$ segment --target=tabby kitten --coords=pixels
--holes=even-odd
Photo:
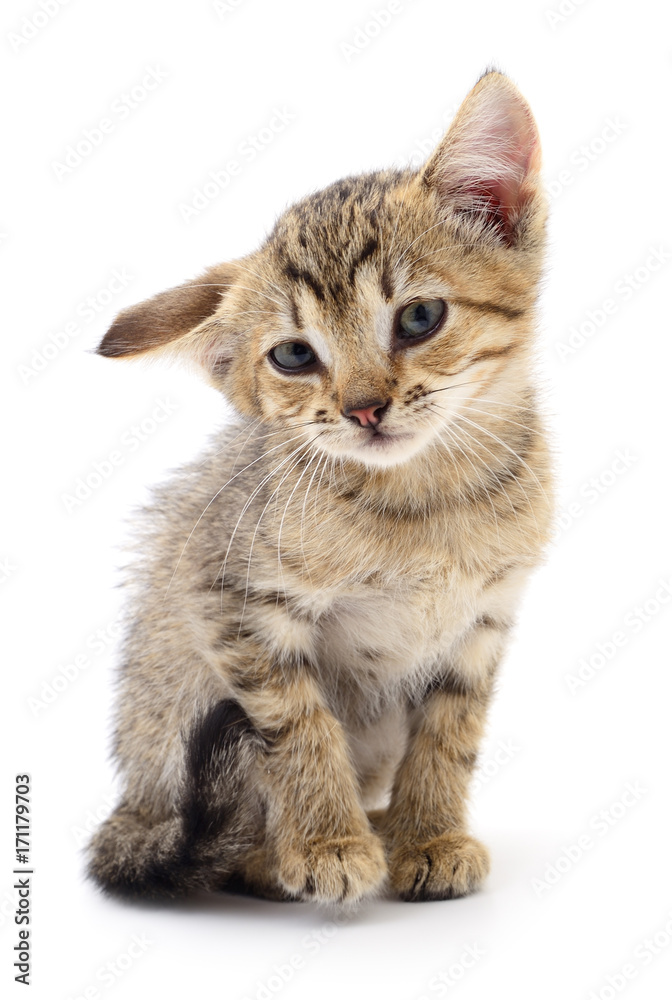
[[[550,533],[549,455],[534,399],[533,334],[544,239],[545,213],[537,129],[525,100],[506,76],[490,71],[473,88],[439,146],[422,170],[382,171],[340,181],[288,209],[259,250],[120,313],[98,349],[107,358],[169,352],[197,363],[237,410],[237,422],[218,433],[206,454],[155,493],[134,571],[114,748],[126,788],[121,803],[92,839],[89,872],[105,890],[128,896],[174,894],[197,888],[245,890],[273,898],[355,901],[387,886],[404,900],[460,897],[479,887],[489,870],[488,852],[467,830],[466,798],[496,674],[523,586]]]

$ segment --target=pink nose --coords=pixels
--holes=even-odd
[[[382,418],[384,412],[388,404],[381,402],[374,402],[364,407],[347,410],[345,415],[358,421],[362,427],[375,426],[379,424]]]

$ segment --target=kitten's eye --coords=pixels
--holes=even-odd
[[[286,342],[276,346],[269,352],[269,356],[278,368],[285,370],[294,371],[306,368],[312,365],[317,361],[317,357],[309,346],[300,342]]]
[[[436,330],[446,311],[446,305],[443,300],[418,300],[405,307],[399,316],[396,334],[400,339],[418,339],[428,335]]]

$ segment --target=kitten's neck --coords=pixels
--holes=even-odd
[[[431,511],[450,503],[456,486],[450,476],[450,459],[445,451],[430,445],[421,453],[398,465],[379,468],[366,466],[352,458],[336,464],[330,484],[339,494],[373,510],[402,511],[407,517],[415,512],[418,517],[424,517]]]
[[[509,483],[516,480],[526,466],[526,457],[530,443],[535,437],[536,412],[528,404],[518,410],[508,409],[505,417],[500,414],[482,415],[478,422],[472,419],[454,430],[450,440],[437,438],[418,454],[402,464],[383,468],[368,467],[352,459],[336,462],[329,478],[330,485],[341,495],[373,510],[400,511],[406,518],[415,514],[420,518],[439,511],[472,504],[476,497],[499,491]]]

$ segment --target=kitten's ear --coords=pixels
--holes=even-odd
[[[220,304],[223,297],[235,281],[236,273],[235,263],[212,266],[202,275],[182,285],[160,293],[137,305],[128,308],[119,313],[97,349],[97,353],[106,357],[118,358],[157,352],[183,338],[190,333],[197,334],[198,328],[209,321]]]
[[[444,138],[426,165],[422,175],[425,183],[436,189],[446,206],[457,212],[478,216],[487,223],[487,230],[508,246],[516,245],[521,235],[520,224],[530,203],[540,191],[539,173],[541,157],[539,136],[530,108],[516,87],[507,77],[497,72],[490,72],[482,77],[464,101]]]

